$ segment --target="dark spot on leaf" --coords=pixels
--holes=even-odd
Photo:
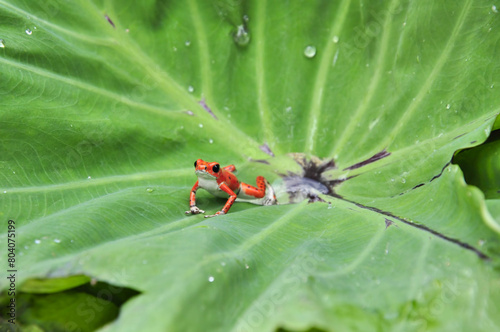
[[[467,133],[462,133],[464,134],[461,134],[453,138],[453,140],[457,139],[465,135]]]
[[[421,183],[417,185],[412,188],[412,189],[416,189],[425,185],[424,183]]]
[[[265,164],[269,165],[270,164],[267,160],[261,159],[257,159],[253,160],[252,158],[252,161]]]
[[[386,229],[391,226],[394,225],[397,227],[397,226],[394,222],[389,219],[385,218],[385,227]]]
[[[316,157],[306,158],[304,154],[298,154],[292,154],[294,160],[302,167],[302,174],[297,174],[289,171],[288,174],[279,174],[283,177],[286,187],[286,189],[290,197],[290,202],[299,202],[307,198],[309,202],[324,201],[317,195],[322,194],[331,195],[333,192],[333,187],[339,183],[345,181],[338,179],[330,180],[324,177],[323,173],[328,170],[336,168],[333,160],[322,160]]]
[[[206,103],[204,97],[199,103],[205,110],[206,111],[215,119],[218,120],[216,116],[208,106]]]
[[[448,167],[450,164],[450,162],[449,162],[445,164],[440,173],[434,176],[430,181],[431,182],[440,177],[443,173],[447,166]]]
[[[108,15],[105,15],[105,17],[112,27],[115,28],[115,24],[114,23]]]
[[[475,140],[473,141],[471,141],[470,144],[474,144],[478,141]]]
[[[321,202],[327,203],[326,202],[326,201],[319,196],[311,193],[308,193],[307,198],[308,196],[308,203]]]
[[[355,164],[351,166],[344,169],[345,170],[351,170],[359,168],[371,163],[375,162],[388,156],[392,153],[389,152],[385,150],[387,149],[384,149],[384,150],[361,162]]]
[[[262,145],[258,147],[262,150],[260,151],[262,151],[269,155],[273,157],[275,156],[273,152],[271,150],[267,143],[265,143]]]

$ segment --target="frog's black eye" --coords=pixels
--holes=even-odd
[[[215,164],[212,169],[213,171],[213,172],[217,173],[219,170],[220,166],[219,164]]]
[[[196,169],[197,165],[197,161],[194,162],[194,166]]]

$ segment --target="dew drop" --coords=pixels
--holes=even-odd
[[[5,190],[2,192],[5,194],[8,192]]]
[[[494,13],[498,13],[498,10],[496,6],[494,5],[492,6],[492,10]]]
[[[221,267],[222,266],[226,266],[226,264],[223,260],[222,262],[220,262]]]
[[[334,43],[338,43],[339,41],[339,37],[338,36],[334,36],[332,40]]]
[[[244,21],[247,22],[249,21],[249,16],[248,15],[244,15],[243,18]]]
[[[313,58],[316,54],[316,48],[314,46],[308,45],[304,50],[304,55],[308,58]]]
[[[250,35],[247,30],[246,30],[244,25],[239,25],[235,33],[233,33],[233,39],[235,43],[239,46],[245,46],[249,44],[250,40]]]
[[[188,92],[193,93],[194,91],[194,87],[193,86],[189,86],[188,88]]]
[[[37,239],[35,239],[34,242],[36,244],[40,244],[41,242],[41,240]]]
[[[328,209],[332,209],[333,207],[331,202],[328,202]]]
[[[209,139],[209,143],[212,144],[213,144],[213,139]]]
[[[406,183],[406,179],[404,178],[402,178],[401,181],[402,183]]]
[[[151,193],[155,190],[151,188],[147,188],[146,191],[149,193]]]
[[[24,247],[26,250],[29,249],[29,246],[25,245]]]
[[[214,281],[214,277],[213,276],[209,276],[208,279],[209,282],[213,282]]]
[[[0,48],[5,48],[4,40],[2,39],[0,39]]]
[[[185,46],[189,47],[191,45],[191,41],[187,40],[186,42],[185,40]]]
[[[89,175],[87,179],[91,179],[91,175],[90,177]]]
[[[28,27],[25,31],[27,35],[32,35],[32,29],[31,31]]]
[[[203,128],[203,124],[200,123],[199,126],[201,128]]]
[[[61,241],[62,240],[55,238],[57,239],[54,239],[55,244],[56,243],[60,243]]]
[[[245,264],[245,269],[249,269],[249,265],[247,264]]]
[[[450,109],[451,107],[450,103],[449,105],[448,103],[446,106],[446,109]]]
[[[289,106],[288,107],[287,106],[285,110],[288,114],[292,109],[292,108],[293,107]]]

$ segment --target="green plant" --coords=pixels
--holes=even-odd
[[[108,322],[100,331],[259,331],[320,329],[327,331],[375,330],[396,331],[500,330],[499,225],[500,214],[499,193],[466,185],[460,167],[450,163],[456,151],[481,144],[489,136],[499,110],[498,9],[487,1],[238,1],[60,1],[33,2],[0,0],[0,87],[1,187],[0,216],[16,221],[17,287],[30,299],[25,302],[32,314],[24,316],[19,306],[19,322],[34,329],[75,330],[80,322],[102,324],[101,306],[73,288],[93,280],[121,287],[94,296],[108,302]],[[304,195],[317,202],[262,207],[235,203],[229,214],[211,219],[185,215],[190,189],[195,180],[192,164],[198,158],[237,166],[241,180],[250,182],[261,173],[279,190],[281,203],[294,194],[283,175],[292,176],[305,191],[304,181],[321,189]],[[47,296],[56,296],[61,310],[70,293],[79,301],[75,311],[65,310],[68,321],[48,326]],[[224,202],[200,192],[200,207],[215,213]],[[123,304],[113,302],[127,288],[141,292]],[[2,249],[7,247],[7,228],[0,235]],[[1,278],[0,289],[8,289],[7,279]],[[474,160],[463,157],[463,166]],[[117,319],[114,304],[121,306]],[[498,175],[497,163],[490,171]]]

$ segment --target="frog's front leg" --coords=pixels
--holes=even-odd
[[[200,209],[196,206],[196,192],[199,187],[199,183],[197,180],[193,187],[190,194],[190,210],[185,212],[187,214],[194,214],[205,213],[205,211]]]
[[[233,204],[237,197],[237,196],[229,187],[226,183],[223,183],[218,187],[229,195],[229,198],[224,206],[221,210],[217,212],[213,215],[206,215],[205,218],[214,217],[218,215],[225,214],[227,213]]]
[[[235,165],[229,165],[222,168],[227,171],[234,172],[236,169]]]

